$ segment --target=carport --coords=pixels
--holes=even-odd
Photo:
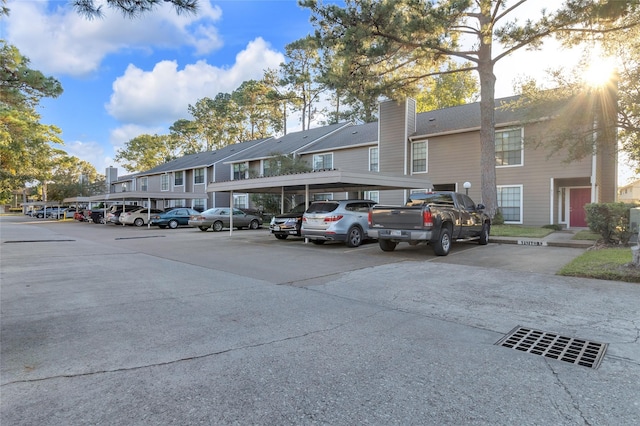
[[[206,198],[206,194],[198,193],[176,192],[158,192],[136,191],[132,191],[128,192],[117,192],[104,194],[88,197],[89,202],[96,202],[115,203],[122,202],[123,205],[127,201],[142,201],[147,200],[150,209],[152,200],[156,201],[159,200],[189,200]],[[148,213],[147,222],[147,226],[150,227],[149,221],[150,217],[150,213]],[[103,212],[105,219],[106,217],[106,206]]]
[[[393,175],[374,172],[349,172],[335,169],[319,171],[248,179],[234,180],[208,183],[207,192],[230,192],[230,206],[233,206],[233,192],[281,194],[281,212],[283,211],[285,194],[305,194],[305,204],[309,206],[309,195],[318,192],[343,192],[360,191],[405,189],[432,189],[433,185],[428,179],[418,178],[402,175]],[[230,217],[231,229],[233,228],[233,217]]]

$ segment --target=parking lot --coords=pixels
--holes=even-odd
[[[456,244],[448,257],[436,257],[428,246],[400,246],[393,252],[382,252],[375,242],[351,249],[341,244],[312,245],[300,239],[277,240],[264,229],[214,233],[186,227],[174,230],[38,220],[25,217],[0,217],[2,424],[465,424],[640,424],[640,285],[554,276],[554,272],[583,251],[575,248]],[[502,337],[518,325],[608,344],[600,368],[588,368],[495,345]]]

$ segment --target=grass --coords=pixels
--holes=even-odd
[[[491,225],[491,235],[495,236],[510,237],[538,238],[542,238],[554,232],[554,230],[545,228],[514,225]]]
[[[557,275],[629,282],[640,283],[640,268],[632,265],[632,256],[630,247],[604,247],[595,248],[588,250],[563,267]],[[531,227],[515,225],[493,225],[490,233],[495,236],[532,238],[542,238],[554,232],[553,228]],[[596,242],[601,239],[600,235],[587,230],[581,230],[574,235],[572,239],[577,240],[583,240]]]
[[[625,248],[605,248],[589,250],[582,254],[558,271],[558,275],[621,281],[629,282],[640,283],[640,269],[631,265],[632,258],[631,249],[627,247]]]

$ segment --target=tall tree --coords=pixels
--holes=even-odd
[[[0,40],[0,199],[5,200],[9,198],[12,190],[22,188],[29,181],[42,178],[44,164],[52,155],[51,143],[63,143],[59,136],[60,131],[57,127],[40,123],[40,115],[35,111],[41,97],[58,97],[62,92],[62,87],[58,81],[30,68],[28,58],[22,56],[16,47],[6,44],[4,40]]]
[[[198,0],[71,0],[71,3],[78,13],[88,18],[103,17],[103,6],[106,1],[106,6],[119,11],[124,15],[128,17],[137,17],[153,10],[160,4],[165,3],[171,3],[178,15],[185,13],[196,13],[198,8]]]
[[[104,181],[104,176],[100,175],[91,164],[74,156],[70,156],[65,153],[57,157],[53,166],[53,172],[51,178],[52,183],[48,184],[48,200],[55,200],[61,202],[66,198],[81,196],[87,196],[96,195],[104,191],[103,185],[99,191],[93,183]]]
[[[221,92],[213,99],[206,97],[198,100],[195,105],[188,105],[189,112],[194,118],[198,138],[203,142],[202,151],[210,151],[216,149],[238,142],[239,138],[242,133],[242,116],[238,110],[237,104],[235,103],[230,94]]]
[[[238,135],[239,142],[258,139],[267,137],[272,134],[272,130],[276,132],[280,131],[282,127],[282,112],[278,106],[271,98],[271,89],[262,81],[251,80],[243,82],[232,94],[231,97],[237,106],[242,117],[243,125],[243,129],[242,134]]]
[[[132,139],[125,144],[124,148],[117,150],[114,160],[120,163],[129,172],[148,170],[178,157],[180,152],[177,146],[177,140],[169,135],[153,135],[143,134]]]
[[[288,61],[281,65],[282,73],[284,77],[283,81],[290,92],[294,93],[297,98],[301,113],[301,118],[302,130],[309,129],[315,113],[315,106],[319,99],[321,94],[325,89],[318,83],[317,76],[317,70],[319,70],[319,64],[320,57],[318,51],[319,47],[316,40],[309,36],[293,42],[285,46],[285,55]]]
[[[198,138],[198,127],[196,122],[185,119],[179,119],[173,123],[173,125],[169,127],[171,137],[175,139],[176,146],[178,146],[182,155],[197,153],[203,151],[203,147]]]
[[[443,69],[432,72],[433,66],[451,57],[470,62],[474,66],[456,70],[456,72],[475,70],[478,74],[480,87],[482,200],[491,216],[497,211],[497,197],[495,163],[495,64],[517,50],[539,47],[545,38],[555,35],[559,37],[577,39],[586,35],[614,31],[636,25],[638,20],[627,22],[623,18],[637,9],[637,2],[588,0],[566,0],[553,12],[541,11],[538,19],[529,19],[522,23],[517,20],[517,13],[527,0],[510,2],[502,0],[346,0],[344,7],[331,4],[323,5],[319,0],[301,0],[301,4],[311,10],[317,37],[345,60],[350,61],[371,80],[377,80],[384,93],[393,98],[407,96],[406,87],[410,89],[415,82],[449,70]],[[494,55],[494,44],[497,40],[503,49]]]
[[[284,74],[284,70],[282,66],[278,70],[270,69],[266,70],[262,80],[263,84],[270,90],[266,97],[272,104],[272,108],[278,110],[278,115],[281,121],[279,126],[274,126],[274,130],[279,133],[287,134],[287,121],[289,114],[289,110],[294,108],[299,103],[294,92],[288,86]]]

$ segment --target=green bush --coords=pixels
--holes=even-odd
[[[492,225],[503,225],[504,223],[504,218],[502,214],[500,209],[498,208],[491,222]]]
[[[610,244],[627,244],[632,234],[629,226],[630,218],[630,209],[638,206],[635,204],[618,202],[616,203],[592,203],[585,206],[587,223],[591,231],[600,235],[605,243]]]

